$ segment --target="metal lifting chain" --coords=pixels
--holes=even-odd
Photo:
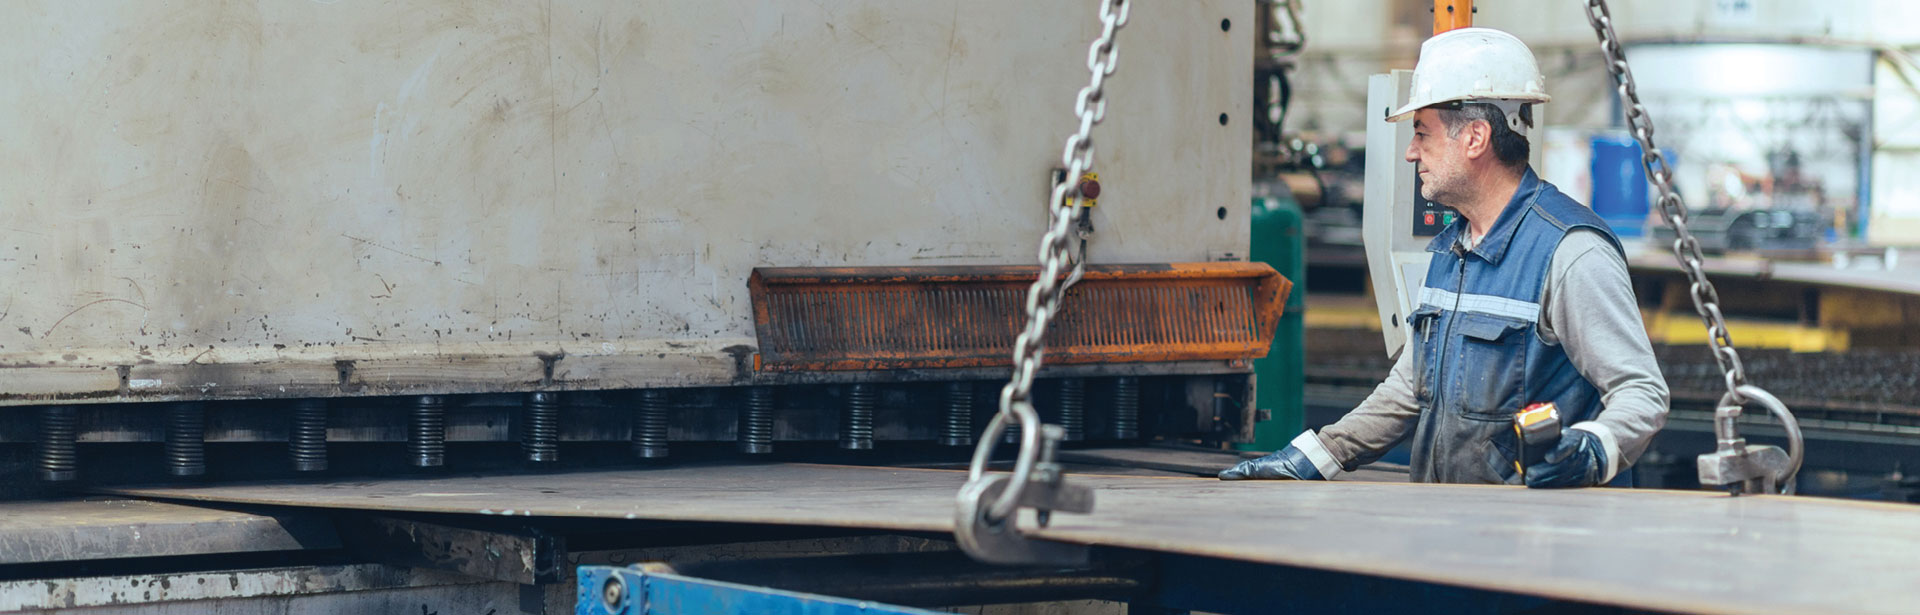
[[[1673,251],[1690,283],[1691,297],[1709,332],[1709,342],[1715,359],[1724,375],[1727,390],[1716,412],[1716,427],[1721,453],[1744,454],[1736,450],[1746,446],[1734,431],[1733,422],[1746,402],[1760,402],[1779,418],[1788,432],[1792,448],[1783,471],[1774,470],[1774,486],[1791,493],[1793,475],[1797,473],[1802,456],[1802,444],[1797,423],[1784,404],[1763,389],[1747,383],[1744,367],[1734,346],[1719,304],[1717,292],[1704,271],[1704,257],[1700,243],[1689,229],[1687,209],[1672,184],[1672,166],[1653,142],[1654,128],[1647,110],[1640,99],[1620,41],[1614,30],[1606,0],[1586,0],[1587,16],[1597,35],[1610,72],[1614,80],[1630,131],[1642,150],[1642,160],[1649,179],[1659,194],[1657,201],[1662,218],[1676,232]],[[1702,477],[1706,480],[1708,461],[1704,455],[1701,461]]]
[[[980,438],[970,465],[968,486],[961,490],[957,523],[962,545],[978,559],[1011,563],[1022,560],[1061,559],[1058,552],[1025,544],[1012,533],[1012,517],[1023,504],[1040,509],[1043,525],[1050,509],[1091,512],[1091,492],[1066,489],[1052,461],[1058,426],[1043,426],[1032,401],[1032,389],[1044,355],[1044,339],[1051,320],[1059,314],[1066,290],[1082,278],[1085,259],[1073,257],[1074,237],[1084,239],[1084,229],[1077,230],[1081,177],[1093,166],[1092,128],[1104,120],[1106,113],[1105,81],[1116,71],[1116,34],[1128,21],[1132,0],[1103,0],[1098,14],[1103,28],[1088,50],[1089,84],[1079,91],[1075,105],[1078,127],[1066,140],[1062,158],[1063,174],[1055,175],[1049,201],[1050,222],[1039,247],[1040,273],[1029,289],[1024,307],[1027,323],[1014,341],[1014,372],[1001,392],[999,409]],[[1011,477],[988,477],[985,472],[994,450],[1011,422],[1020,427],[1020,445]],[[1028,488],[1037,480],[1047,493],[1037,494]]]

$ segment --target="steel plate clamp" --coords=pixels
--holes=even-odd
[[[1763,389],[1752,385],[1742,385],[1723,397],[1715,413],[1714,424],[1717,446],[1714,452],[1702,455],[1696,460],[1701,485],[1725,488],[1733,495],[1754,494],[1793,494],[1794,480],[1803,458],[1803,440],[1796,420],[1783,403]],[[1737,431],[1737,421],[1744,411],[1743,402],[1757,402],[1771,412],[1781,424],[1789,441],[1789,451],[1784,451],[1777,446],[1748,443]]]
[[[1069,198],[1067,208],[1073,219],[1075,237],[1078,241],[1077,253],[1073,257],[1076,266],[1075,281],[1077,281],[1078,265],[1086,263],[1088,244],[1095,232],[1091,214],[1097,203],[1102,190],[1098,173],[1089,171],[1081,174],[1073,190],[1069,192]],[[1066,179],[1066,169],[1056,167],[1053,171],[1055,184],[1064,183]]]
[[[1053,461],[1055,448],[1066,432],[1058,425],[1041,425],[1039,430],[1023,429],[1021,455],[1012,474],[988,474],[984,472],[985,463],[1006,425],[997,414],[977,449],[969,479],[957,496],[955,534],[961,548],[975,559],[987,563],[1011,565],[1077,565],[1089,562],[1088,546],[1029,538],[1019,529],[1020,509],[1033,509],[1035,522],[1041,528],[1049,524],[1053,512],[1088,514],[1093,510],[1094,496],[1092,488],[1068,482],[1058,464]]]

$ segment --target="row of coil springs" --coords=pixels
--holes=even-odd
[[[43,480],[53,482],[73,481],[78,475],[79,414],[74,406],[50,406],[39,408],[40,433],[35,466]],[[188,402],[167,407],[163,453],[167,472],[176,478],[205,475],[207,415],[204,404]],[[442,467],[446,462],[448,398],[440,395],[423,395],[412,399],[407,428],[407,459],[411,466],[423,468]],[[288,455],[297,472],[327,471],[329,410],[326,400],[307,399],[294,402],[288,434]],[[559,393],[542,391],[525,396],[520,448],[527,462],[542,464],[559,461],[560,421],[563,399]],[[637,394],[630,438],[632,453],[643,460],[668,457],[673,404],[667,390],[647,389]],[[775,386],[749,386],[736,428],[737,450],[755,455],[772,453],[778,407]],[[875,437],[875,412],[880,403],[880,385],[863,383],[845,385],[838,432],[840,449],[872,450]],[[984,391],[983,384],[962,381],[946,383],[937,442],[946,446],[972,446],[975,441],[976,398]],[[1110,428],[1115,439],[1131,439],[1139,437],[1139,385],[1137,377],[1112,378]],[[1086,379],[1061,379],[1056,400],[1059,423],[1066,428],[1068,441],[1086,438]],[[1009,440],[1019,437],[1016,429],[1008,431]]]

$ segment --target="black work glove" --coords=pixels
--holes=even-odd
[[[1589,431],[1574,429],[1568,429],[1563,432],[1559,442],[1544,458],[1543,462],[1525,468],[1525,480],[1529,488],[1569,488],[1588,487],[1600,485],[1609,463],[1600,438]]]
[[[1316,467],[1300,449],[1290,445],[1281,450],[1260,458],[1242,461],[1217,475],[1220,480],[1272,479],[1283,480],[1325,480]]]

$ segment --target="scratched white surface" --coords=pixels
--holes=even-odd
[[[663,342],[751,339],[747,276],[754,266],[1030,264],[1043,222],[1044,171],[1057,160],[1095,27],[1094,3],[1026,0],[761,2],[504,1],[166,2],[10,1],[0,31],[0,364],[112,369],[126,364],[270,366],[446,351],[509,355],[528,349],[653,356]],[[1104,187],[1092,256],[1098,262],[1197,261],[1222,250],[1245,253],[1252,3],[1211,1],[1141,4],[1122,35],[1108,122],[1095,133]],[[0,388],[21,377],[16,369],[0,369]]]

